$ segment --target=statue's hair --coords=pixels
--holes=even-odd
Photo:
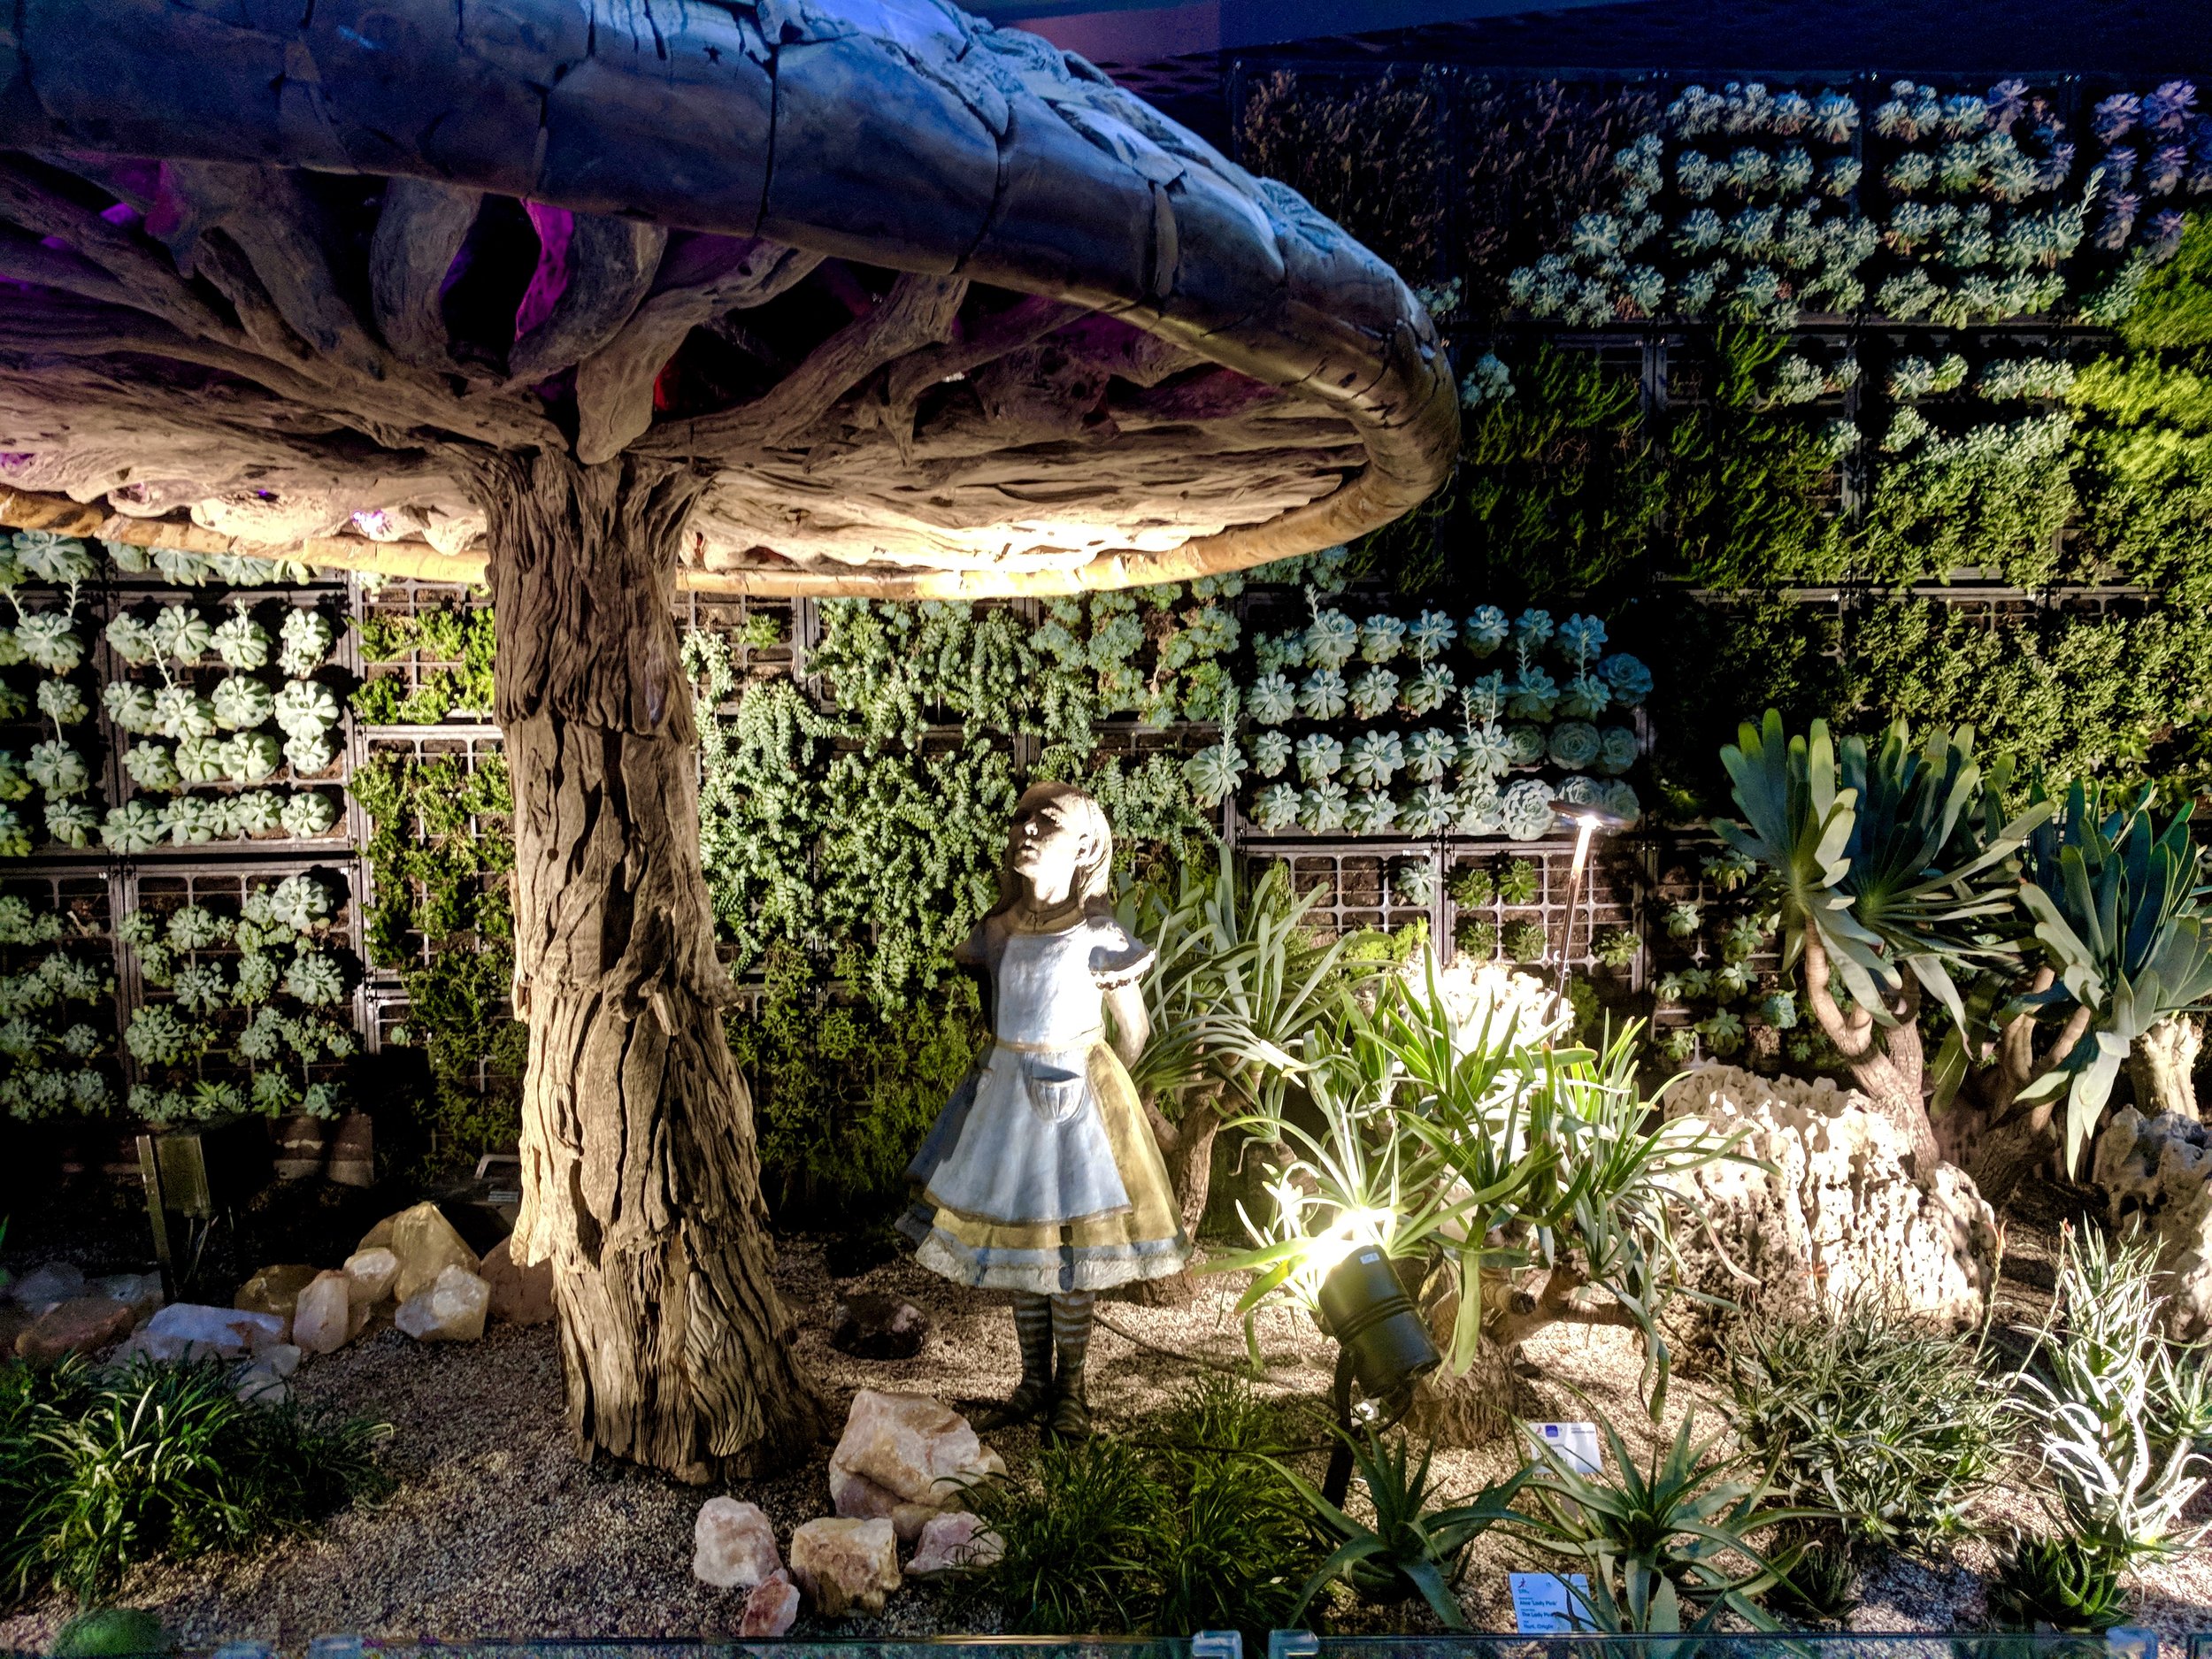
[[[1077,864],[1071,895],[1087,911],[1096,912],[1108,907],[1110,893],[1113,849],[1111,824],[1095,799],[1074,785],[1049,780],[1031,786],[1017,803],[1016,816],[1029,809],[1050,805],[1063,823],[1091,840],[1092,855]],[[1010,835],[997,873],[1001,898],[990,914],[1000,915],[1019,903],[1023,892],[1022,878],[1011,868],[1012,840]]]

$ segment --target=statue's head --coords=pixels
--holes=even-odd
[[[1107,896],[1112,860],[1111,830],[1104,811],[1091,796],[1071,785],[1050,781],[1034,785],[1020,797],[1011,823],[1006,867],[1017,891],[1025,889],[1034,902],[1053,904],[1070,898],[1087,905]]]

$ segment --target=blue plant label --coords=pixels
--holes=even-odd
[[[1603,1461],[1596,1425],[1591,1421],[1556,1423],[1539,1423],[1528,1425],[1529,1434],[1558,1455],[1579,1473],[1594,1476],[1602,1473]]]
[[[1567,1634],[1587,1627],[1587,1620],[1578,1621],[1574,1614],[1578,1604],[1586,1606],[1588,1582],[1585,1575],[1515,1571],[1509,1574],[1517,1632],[1523,1634]]]

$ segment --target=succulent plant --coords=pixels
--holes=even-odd
[[[1351,685],[1348,698],[1349,710],[1355,718],[1363,720],[1377,719],[1393,708],[1397,700],[1400,677],[1391,669],[1377,666],[1369,668]]]
[[[1302,779],[1309,783],[1330,778],[1343,765],[1345,749],[1339,740],[1326,733],[1311,733],[1300,739],[1294,749]]]
[[[1292,742],[1288,735],[1279,730],[1269,729],[1256,733],[1249,742],[1252,769],[1261,778],[1272,779],[1281,774],[1289,763],[1293,753]]]
[[[1345,808],[1344,826],[1350,833],[1362,836],[1379,835],[1388,833],[1397,822],[1398,805],[1386,789],[1370,788],[1351,796]]]
[[[1296,787],[1288,783],[1278,783],[1261,789],[1255,800],[1252,813],[1253,821],[1263,830],[1277,831],[1296,823],[1302,802],[1301,795]]]
[[[327,833],[337,823],[337,808],[331,799],[324,791],[307,789],[292,792],[282,805],[280,821],[288,834],[296,839],[311,839]]]
[[[1418,782],[1433,782],[1441,780],[1450,768],[1457,751],[1457,744],[1449,733],[1437,728],[1427,728],[1414,733],[1406,740],[1404,747],[1405,766],[1410,778]]]
[[[1300,687],[1298,696],[1299,712],[1308,719],[1323,721],[1335,719],[1344,713],[1347,699],[1347,689],[1343,675],[1336,668],[1316,669]]]
[[[1225,731],[1221,740],[1201,749],[1183,762],[1182,772],[1194,797],[1208,805],[1217,804],[1236,792],[1248,763],[1232,737]]]
[[[154,804],[144,801],[133,801],[120,807],[108,810],[101,831],[102,842],[110,849],[128,855],[150,850],[166,837],[159,814]]]
[[[1468,618],[1465,626],[1465,641],[1469,649],[1478,657],[1486,657],[1494,654],[1506,643],[1510,633],[1510,623],[1503,611],[1495,606],[1484,605]]]
[[[1428,782],[1410,791],[1398,810],[1399,826],[1409,835],[1427,836],[1443,833],[1452,826],[1459,808],[1455,795],[1440,782]]]
[[[1395,732],[1377,731],[1360,733],[1354,738],[1347,753],[1345,772],[1349,784],[1375,790],[1387,787],[1406,762],[1402,737]]]
[[[161,743],[140,741],[132,743],[125,751],[122,758],[125,770],[138,788],[150,791],[169,790],[178,786],[179,775],[170,751]]]
[[[1340,669],[1354,655],[1359,641],[1359,628],[1343,611],[1333,609],[1318,609],[1304,634],[1307,664],[1321,669]]]
[[[1376,664],[1386,663],[1396,657],[1404,647],[1407,626],[1403,621],[1393,616],[1378,614],[1368,618],[1359,626],[1358,653],[1363,661]]]
[[[1517,841],[1532,841],[1540,839],[1550,832],[1555,823],[1552,805],[1555,792],[1552,786],[1540,780],[1524,779],[1515,782],[1505,791],[1501,810],[1502,825],[1506,836]]]
[[[1325,780],[1310,786],[1301,795],[1298,819],[1301,827],[1312,833],[1325,833],[1340,829],[1345,826],[1349,800],[1348,794],[1344,786],[1331,780]]]
[[[1245,694],[1245,703],[1253,718],[1263,726],[1278,726],[1292,718],[1298,710],[1297,692],[1289,680],[1279,672],[1271,672],[1261,674]]]
[[[1449,615],[1444,611],[1430,610],[1421,612],[1407,632],[1407,648],[1416,660],[1425,663],[1440,657],[1456,639],[1458,629]],[[1496,359],[1492,357],[1485,360],[1494,363]]]

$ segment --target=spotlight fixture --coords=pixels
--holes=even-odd
[[[1333,1270],[1320,1286],[1318,1306],[1323,1322],[1340,1347],[1333,1394],[1340,1441],[1333,1450],[1322,1491],[1330,1502],[1341,1503],[1348,1491],[1353,1459],[1348,1436],[1356,1426],[1379,1432],[1397,1421],[1409,1407],[1413,1383],[1441,1363],[1441,1357],[1391,1263],[1379,1248],[1357,1248]],[[1350,1394],[1355,1380],[1364,1397],[1356,1409]]]
[[[1627,827],[1632,820],[1623,815],[1598,806],[1559,803],[1554,804],[1554,815],[1563,826],[1574,828],[1578,833],[1570,868],[1562,925],[1559,962],[1560,984],[1563,989],[1570,960],[1575,905],[1587,866],[1591,844],[1599,830],[1614,831]]]

